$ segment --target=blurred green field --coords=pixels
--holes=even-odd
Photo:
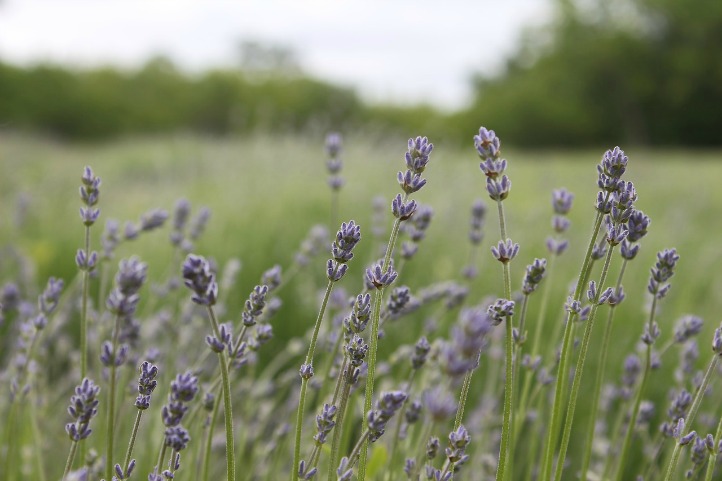
[[[295,137],[255,137],[239,140],[178,137],[132,139],[106,144],[67,145],[40,138],[4,135],[0,141],[0,284],[13,279],[19,268],[10,254],[14,248],[33,260],[32,276],[39,287],[50,274],[71,279],[75,274],[74,256],[84,237],[79,215],[78,187],[83,166],[89,164],[102,179],[100,224],[93,229],[93,248],[100,249],[99,237],[106,219],[137,220],[143,212],[156,206],[171,211],[177,198],[186,197],[195,209],[205,205],[212,210],[211,222],[194,251],[223,262],[236,256],[243,264],[239,282],[230,296],[230,313],[235,313],[264,270],[275,264],[290,266],[297,248],[313,224],[329,224],[330,199],[321,138]],[[640,198],[636,205],[652,218],[650,232],[624,280],[627,299],[616,316],[609,377],[618,378],[624,356],[638,343],[645,319],[647,276],[659,249],[676,246],[681,258],[672,288],[657,317],[665,338],[671,334],[672,323],[683,314],[696,313],[707,322],[700,341],[703,351],[720,320],[722,281],[722,188],[722,152],[642,151],[630,149],[627,179],[634,181]],[[572,213],[571,247],[557,264],[554,290],[549,307],[550,319],[561,319],[566,286],[575,280],[592,223],[597,164],[604,149],[553,152],[505,150],[513,187],[506,204],[509,234],[522,248],[512,267],[513,288],[519,288],[526,263],[546,255],[544,240],[551,230],[551,189],[565,186],[577,195]],[[488,201],[472,142],[465,151],[436,145],[427,172],[428,186],[415,198],[435,209],[435,217],[416,258],[404,267],[402,282],[415,291],[436,281],[459,278],[469,252],[467,237],[470,204],[478,197]],[[395,173],[402,168],[406,139],[367,139],[352,136],[345,141],[340,220],[354,219],[361,225],[363,238],[343,285],[351,294],[360,289],[364,265],[371,257],[372,198],[380,194],[389,202],[397,190]],[[302,301],[314,291],[299,284],[284,294],[284,305],[274,324],[275,338],[264,353],[267,357],[284,349],[284,340],[307,331],[315,317],[314,303]],[[136,254],[149,263],[150,280],[164,278],[174,262],[166,228],[121,246],[116,258]],[[499,238],[496,210],[488,209],[480,272],[468,301],[473,304],[488,294],[497,298],[502,293],[501,270],[490,258],[488,247]],[[663,399],[669,386],[651,381],[649,398]],[[320,257],[308,268],[324,275],[325,257]],[[532,326],[538,307],[533,300],[527,325]],[[25,205],[25,214],[18,219],[18,203]],[[588,365],[594,370],[595,344]],[[585,414],[586,403],[581,399],[578,413]],[[601,337],[602,321],[596,325]]]
[[[329,224],[330,197],[324,164],[323,140],[304,137],[256,137],[240,140],[176,137],[133,139],[107,144],[72,145],[32,137],[6,136],[0,138],[0,241],[4,250],[13,245],[35,261],[37,282],[51,275],[69,278],[75,274],[74,253],[82,242],[83,230],[77,213],[80,204],[77,192],[83,165],[90,165],[102,179],[101,219],[94,229],[94,249],[100,249],[99,237],[106,218],[136,221],[144,211],[156,207],[172,211],[175,200],[185,196],[195,208],[206,206],[212,210],[211,222],[195,251],[223,262],[234,256],[243,262],[238,301],[257,281],[261,273],[273,264],[290,265],[297,247],[313,224]],[[722,189],[717,188],[722,177],[722,152],[631,151],[627,178],[635,182],[640,198],[636,205],[652,218],[650,233],[625,283],[631,301],[625,306],[627,314],[634,318],[641,314],[648,270],[658,249],[676,246],[682,259],[662,320],[692,311],[715,323],[722,301],[716,294],[722,287],[722,249]],[[565,186],[577,195],[572,213],[571,248],[560,262],[570,282],[574,279],[590,229],[599,151],[505,151],[514,188],[506,205],[510,236],[521,245],[520,261],[513,266],[518,286],[525,263],[546,255],[544,240],[550,231],[550,190]],[[428,185],[416,199],[436,210],[434,219],[417,258],[409,265],[405,282],[413,289],[437,280],[457,278],[469,252],[466,237],[470,205],[477,197],[489,202],[471,141],[467,150],[447,149],[437,143],[428,173]],[[341,190],[340,219],[356,219],[366,236],[362,258],[369,259],[372,198],[381,195],[389,201],[396,192],[395,172],[402,167],[406,139],[366,140],[353,136],[345,141],[343,176],[347,185]],[[172,259],[166,229],[120,247],[117,258],[135,253],[150,261],[150,279],[164,276]],[[475,287],[477,294],[496,295],[501,288],[500,276],[483,247],[482,273]],[[496,211],[488,210],[485,247],[498,241]],[[350,291],[359,285],[364,266],[352,263],[350,275],[356,277]],[[634,335],[641,327],[631,320],[618,323]],[[18,204],[25,204],[25,215],[18,226]],[[301,326],[288,326],[289,334],[301,332]],[[8,276],[14,266],[3,266],[2,276]],[[323,271],[322,261],[310,268]],[[279,335],[286,326],[277,326]]]

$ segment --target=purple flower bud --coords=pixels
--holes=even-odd
[[[184,428],[181,425],[176,426],[168,427],[165,432],[165,445],[172,448],[175,452],[185,449],[187,445],[190,441],[190,437],[188,431]]]
[[[549,253],[558,256],[564,253],[567,248],[569,244],[567,240],[557,240],[549,236],[546,240],[546,246]]]
[[[353,473],[353,468],[349,464],[349,458],[344,456],[341,460],[339,465],[336,471],[337,473],[337,481],[351,481]]]
[[[338,156],[342,150],[342,146],[343,140],[341,134],[337,132],[329,132],[325,139],[325,150],[328,156],[334,158]]]
[[[382,289],[394,282],[394,281],[398,275],[391,265],[389,265],[384,273],[381,264],[375,264],[373,267],[366,270],[366,277],[370,284],[371,284],[378,289]]]
[[[334,260],[330,259],[327,262],[327,276],[330,281],[335,282],[339,281],[345,274],[347,272],[348,266],[347,264],[341,264]]]
[[[397,176],[397,180],[399,184],[402,189],[406,194],[410,194],[416,192],[422,188],[426,183],[426,179],[423,179],[420,174],[414,174],[410,169],[405,172],[398,172]]]
[[[93,225],[99,217],[100,213],[100,209],[96,208],[81,207],[79,210],[81,219],[84,225],[89,226]]]
[[[690,444],[696,437],[697,436],[696,431],[692,431],[686,435],[681,437],[679,440],[679,444],[683,446],[686,445]]]
[[[193,292],[192,301],[198,304],[211,306],[216,303],[218,292],[218,287],[215,280],[215,276],[211,269],[209,262],[203,257],[192,254],[189,254],[183,264],[182,269],[182,273],[185,285]]]
[[[500,139],[498,138],[493,130],[489,130],[484,127],[480,127],[479,134],[474,136],[474,146],[482,159],[495,159],[499,157],[500,153]]]
[[[627,236],[628,231],[624,224],[612,225],[614,224],[608,224],[607,231],[607,243],[611,246],[615,246],[622,242]]]
[[[302,364],[301,368],[299,370],[299,374],[301,378],[307,380],[313,377],[314,373],[314,372],[313,368],[311,364]]]
[[[618,290],[612,292],[607,301],[608,302],[610,306],[614,306],[618,305],[624,300],[625,296],[624,291],[622,286],[620,285]]]
[[[507,318],[514,315],[514,311],[515,303],[512,301],[504,299],[498,299],[488,307],[487,312],[494,326],[498,325]]]
[[[153,209],[143,214],[140,219],[140,231],[147,232],[159,228],[163,226],[168,217],[168,212],[164,210],[160,209]]]
[[[691,315],[687,315],[679,319],[676,326],[675,325],[674,336],[675,342],[679,343],[683,343],[700,332],[703,326],[703,320],[699,317]]]
[[[342,177],[338,176],[332,176],[334,177],[330,177],[327,181],[328,186],[334,191],[338,191],[339,190],[345,185],[345,181]]]
[[[621,255],[623,259],[627,260],[631,260],[635,258],[638,252],[640,247],[638,244],[634,244],[630,243],[630,237],[628,232],[627,238],[622,241],[621,246]]]
[[[504,159],[497,159],[487,158],[480,163],[480,168],[487,178],[496,179],[503,174],[507,167],[507,161]]]
[[[522,292],[526,295],[528,295],[535,291],[546,273],[546,259],[540,259],[536,258],[533,263],[527,266],[522,288]]]
[[[407,202],[403,202],[401,194],[397,194],[397,196],[393,199],[392,204],[392,213],[394,216],[402,221],[407,220],[413,215],[417,208],[417,204],[415,200],[411,200]]]
[[[649,217],[639,210],[635,210],[630,216],[627,222],[628,229],[629,231],[628,238],[630,242],[637,242],[648,233],[647,231],[651,221]]]
[[[620,179],[624,173],[626,169],[628,161],[628,158],[623,150],[617,146],[612,149],[605,152],[597,169],[599,173],[616,179]]]
[[[494,257],[499,261],[503,263],[508,263],[518,254],[519,250],[519,244],[513,243],[512,239],[507,239],[504,241],[499,241],[496,247],[492,246],[491,251]]]
[[[722,356],[722,328],[717,328],[715,331],[713,339],[712,348],[715,353],[721,356]]]
[[[86,271],[91,272],[95,269],[97,262],[98,256],[97,252],[93,251],[86,258],[85,250],[79,249],[76,254],[75,260],[78,268],[82,271]]]
[[[641,339],[645,344],[652,345],[659,336],[660,332],[657,322],[652,322],[651,328],[649,324],[645,324],[645,331]]]
[[[66,424],[65,429],[71,440],[75,441],[79,441],[88,437],[92,431],[89,427],[90,422],[97,413],[97,408],[99,401],[97,398],[100,388],[94,384],[92,380],[85,378],[75,389],[75,393],[71,398],[68,413],[76,420],[72,423]]]
[[[560,216],[564,216],[568,214],[572,206],[574,195],[565,188],[560,188],[562,189],[557,189],[552,192],[552,205],[555,213]]]
[[[424,171],[429,161],[429,157],[434,147],[432,143],[428,142],[427,137],[420,137],[420,136],[413,139],[409,139],[408,144],[408,150],[405,156],[407,168],[418,175]]]
[[[486,189],[491,199],[497,201],[502,201],[507,198],[511,188],[512,184],[507,175],[504,174],[500,181],[487,176]]]

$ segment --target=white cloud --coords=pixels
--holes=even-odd
[[[423,100],[446,106],[458,106],[465,100],[467,75],[474,70],[492,72],[513,49],[522,27],[542,20],[550,14],[547,0],[519,0],[497,1],[449,0],[442,2],[402,0],[332,1],[289,1],[269,0],[262,2],[174,1],[6,0],[0,4],[0,59],[23,63],[45,60],[81,65],[108,63],[136,66],[153,54],[166,54],[185,68],[195,70],[233,63],[235,46],[239,40],[258,40],[291,47],[297,51],[305,68],[314,75],[355,87],[368,98],[384,101],[416,102]]]

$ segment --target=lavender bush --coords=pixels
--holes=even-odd
[[[80,193],[84,240],[74,257],[78,274],[65,280],[50,278],[42,289],[6,265],[29,263],[20,252],[3,251],[0,321],[0,382],[6,394],[1,397],[0,481],[25,479],[104,480],[397,480],[592,480],[717,479],[722,438],[719,359],[722,354],[722,326],[711,337],[700,316],[666,311],[667,299],[675,296],[678,266],[696,253],[670,247],[657,253],[645,285],[623,287],[633,269],[647,272],[638,257],[648,236],[655,236],[650,217],[636,207],[650,187],[631,182],[634,164],[619,146],[605,152],[596,168],[596,179],[574,193],[562,187],[552,190],[545,204],[552,223],[548,232],[528,234],[517,216],[526,208],[517,196],[515,162],[502,157],[502,142],[494,131],[481,127],[468,151],[480,157],[479,169],[469,162],[468,175],[478,177],[477,200],[453,210],[471,212],[467,247],[432,255],[459,261],[454,269],[434,270],[419,256],[444,212],[421,202],[445,166],[435,158],[444,154],[425,137],[413,137],[398,156],[397,192],[374,202],[369,228],[354,219],[338,224],[346,209],[344,184],[353,188],[354,175],[341,178],[341,135],[328,134],[325,144],[330,200],[320,218],[331,222],[313,226],[295,252],[285,252],[248,281],[254,288],[242,292],[240,259],[217,259],[202,239],[212,213],[181,198],[169,211],[152,207],[135,223],[106,219],[104,232],[95,236],[91,227],[99,221],[100,177],[88,166],[82,171]],[[130,255],[130,242],[145,236],[167,246],[170,262]],[[592,234],[583,242],[574,231],[586,215]],[[104,202],[117,202],[104,192],[113,179],[103,176]],[[498,222],[498,237],[485,229],[490,222]],[[631,346],[621,358],[616,345]]]

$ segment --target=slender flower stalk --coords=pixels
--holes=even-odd
[[[649,319],[646,325],[642,340],[646,346],[645,368],[635,398],[627,429],[620,453],[620,458],[615,480],[622,480],[627,452],[631,444],[632,433],[634,432],[644,390],[647,384],[652,364],[652,347],[660,333],[659,329],[654,319],[657,302],[664,297],[672,285],[667,282],[672,276],[679,257],[674,249],[661,251],[657,255],[658,261],[652,269],[648,289],[649,293],[653,296]]]
[[[636,257],[640,247],[638,243],[646,234],[651,221],[642,211],[635,210],[627,222],[628,232],[627,237],[621,244],[620,250],[623,261],[614,291],[608,302],[610,306],[599,356],[596,382],[592,398],[591,417],[587,431],[587,437],[582,462],[580,480],[586,481],[591,455],[600,396],[606,368],[608,351],[611,337],[612,325],[617,306],[623,301],[625,296],[622,285],[623,278],[628,262]]]
[[[612,193],[617,191],[622,176],[626,169],[628,158],[620,148],[616,147],[604,153],[600,163],[597,168],[599,176],[597,183],[601,190],[598,194],[595,206],[596,216],[593,226],[592,233],[573,295],[568,304],[570,308],[580,303],[582,293],[589,275],[592,261],[592,256],[603,220],[606,214],[610,213],[612,208],[610,200]],[[558,373],[550,422],[548,428],[541,478],[546,480],[551,479],[552,465],[560,423],[562,418],[561,413],[568,380],[569,359],[571,355],[574,325],[581,311],[580,309],[570,309],[568,313],[563,338],[561,355],[558,368]]]
[[[150,407],[151,395],[157,385],[157,381],[158,367],[147,361],[144,361],[139,368],[140,376],[138,382],[138,395],[135,402],[135,406],[138,410],[136,416],[125,458],[121,469],[125,473],[125,477],[120,479],[129,478],[131,470],[132,454],[134,447],[138,430],[143,412]]]
[[[417,137],[408,141],[408,150],[405,155],[407,171],[397,173],[397,180],[404,193],[403,197],[399,193],[392,202],[392,213],[396,219],[393,226],[383,262],[367,270],[367,281],[375,287],[373,313],[371,319],[370,345],[363,414],[370,413],[375,379],[377,349],[380,318],[384,289],[394,281],[398,274],[392,269],[392,257],[401,224],[413,216],[418,204],[413,200],[406,202],[409,195],[421,189],[427,183],[422,175],[429,161],[429,157],[433,149],[433,144],[425,137]],[[360,446],[358,480],[365,481],[368,453],[368,440],[364,440]],[[371,427],[367,417],[365,423],[367,430]]]
[[[566,217],[572,207],[574,195],[565,188],[554,190],[552,194],[552,206],[555,214],[552,220],[555,236],[547,238],[546,245],[550,257],[545,270],[545,277],[548,279],[542,287],[543,292],[538,315],[535,325],[531,351],[528,358],[534,363],[541,360],[539,351],[545,324],[547,307],[550,294],[550,285],[552,285],[553,269],[556,258],[562,255],[567,249],[569,242],[560,236],[569,229],[571,223]],[[518,404],[518,414],[515,421],[514,438],[518,437],[527,413],[529,396],[534,376],[534,369],[525,376],[525,378]],[[559,335],[555,334],[551,337],[555,342]],[[555,328],[555,332],[561,324],[559,322]],[[512,445],[512,452],[516,448]]]
[[[332,227],[338,225],[339,197],[339,192],[345,182],[343,178],[340,174],[343,164],[341,157],[343,139],[340,133],[332,132],[326,136],[325,145],[325,149],[328,159],[326,162],[326,167],[329,175],[328,184],[332,192],[331,204],[330,225]]]
[[[712,481],[716,465],[719,452],[719,446],[722,439],[722,417],[721,417],[716,430],[713,440],[712,446],[709,450],[709,454],[707,467],[705,476],[704,481]]]
[[[308,383],[314,373],[313,366],[313,360],[318,336],[328,301],[334,286],[345,274],[348,268],[347,263],[354,257],[353,250],[361,238],[360,227],[353,220],[342,224],[331,247],[332,258],[327,261],[327,271],[328,283],[314,327],[308,352],[299,371],[302,381],[297,414],[296,418],[294,460],[290,476],[293,481],[299,479],[300,473],[306,473],[306,463],[300,459],[301,441],[306,398]]]
[[[96,252],[90,252],[90,228],[97,220],[100,214],[100,209],[95,207],[99,199],[101,180],[95,175],[90,167],[86,165],[81,179],[80,196],[85,206],[80,208],[80,215],[85,226],[84,243],[84,249],[77,251],[76,262],[79,268],[83,273],[83,280],[80,327],[81,369],[81,378],[85,378],[87,374],[87,315],[89,296],[89,274],[95,267],[98,257]]]
[[[75,389],[75,393],[71,398],[68,412],[75,422],[66,424],[65,429],[72,442],[62,480],[65,480],[72,466],[79,442],[87,438],[92,432],[90,425],[91,420],[97,413],[97,406],[99,402],[97,398],[100,388],[94,384],[92,380],[85,378]]]
[[[500,142],[494,131],[481,127],[478,135],[474,136],[475,147],[482,161],[479,166],[486,177],[486,189],[491,199],[497,203],[501,239],[497,247],[492,247],[492,253],[497,260],[502,263],[503,271],[504,299],[511,301],[511,290],[510,261],[517,255],[519,248],[518,244],[514,244],[507,236],[506,221],[504,213],[503,202],[508,196],[511,188],[511,182],[505,172],[507,165],[507,161],[501,157]],[[513,393],[514,389],[513,346],[512,310],[505,317],[505,379],[503,413],[501,442],[498,460],[496,476],[496,481],[504,481],[506,475],[510,476],[511,466],[507,464],[513,435]],[[509,473],[505,474],[508,469]]]
[[[191,299],[195,303],[206,307],[213,333],[213,337],[207,336],[206,340],[218,355],[222,378],[226,442],[226,455],[227,481],[235,481],[235,456],[233,428],[232,405],[230,386],[229,372],[225,352],[231,341],[230,333],[221,332],[213,307],[216,302],[218,294],[218,286],[215,280],[215,276],[211,271],[209,263],[205,258],[191,254],[189,254],[182,267],[182,272],[185,284],[194,293]],[[215,349],[221,343],[220,350]]]
[[[560,481],[568,446],[579,391],[584,370],[585,362],[598,307],[608,302],[614,292],[612,288],[601,291],[607,277],[614,248],[625,240],[629,232],[626,223],[634,211],[633,203],[637,198],[636,190],[631,182],[618,181],[615,190],[611,192],[611,208],[606,217],[607,225],[606,241],[609,245],[601,275],[598,290],[595,283],[591,281],[587,296],[592,305],[590,314],[586,324],[581,348],[577,363],[570,397],[566,415],[560,452],[556,467],[555,480]],[[603,171],[613,170],[608,165],[601,168],[599,186],[606,185],[603,181]]]
[[[129,348],[127,344],[119,345],[119,341],[121,337],[121,321],[131,322],[136,310],[140,298],[138,293],[146,279],[147,271],[147,265],[134,258],[120,261],[115,287],[109,296],[106,304],[108,308],[115,316],[115,322],[111,342],[106,341],[102,346],[100,359],[103,365],[110,370],[109,381],[109,391],[107,415],[106,470],[106,478],[110,480],[113,470],[113,461],[115,421],[116,373],[118,367],[124,364],[127,359]]]

